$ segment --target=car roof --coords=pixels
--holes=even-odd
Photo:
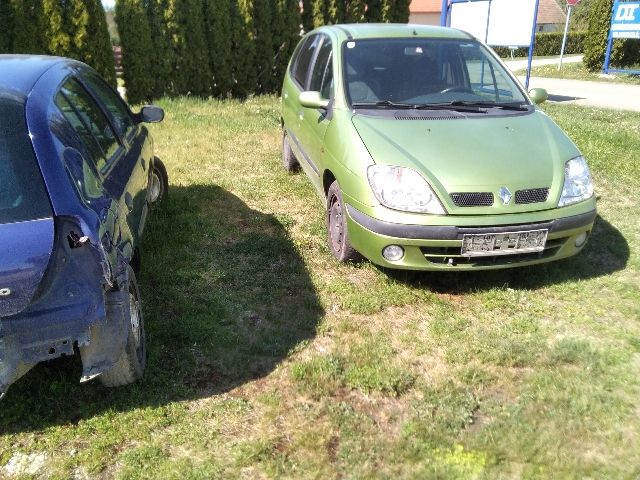
[[[320,31],[326,30],[330,30],[340,37],[350,40],[374,38],[436,38],[469,39],[474,38],[466,32],[452,28],[427,25],[409,24],[360,23],[362,24],[338,24],[319,28]]]
[[[27,97],[40,77],[48,70],[54,66],[61,65],[80,64],[80,62],[60,57],[37,55],[0,55],[0,94],[5,93],[10,93],[13,97],[18,96],[23,98]]]

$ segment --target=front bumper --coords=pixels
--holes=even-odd
[[[374,263],[388,268],[418,270],[477,270],[496,269],[530,265],[553,261],[572,256],[580,252],[586,243],[576,247],[576,238],[584,233],[590,235],[597,213],[595,208],[580,214],[540,221],[482,226],[431,225],[407,225],[377,219],[362,212],[352,205],[347,204],[347,221],[349,237],[353,247]],[[466,234],[484,234],[534,230],[547,229],[548,235],[545,248],[542,252],[478,257],[466,257],[461,255],[462,237]],[[382,250],[389,245],[401,245],[406,253],[399,261],[388,261],[382,255]]]

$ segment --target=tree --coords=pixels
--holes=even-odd
[[[277,40],[274,44],[275,62],[274,70],[277,81],[277,86],[280,87],[290,58],[301,37],[300,34],[302,18],[298,0],[278,0],[276,7],[277,11],[276,15],[283,20],[280,26],[281,30],[278,36]]]
[[[165,15],[167,32],[173,52],[173,73],[175,93],[180,94],[192,94],[198,96],[208,96],[211,92],[212,77],[209,65],[208,53],[204,28],[202,0],[168,0]]]
[[[209,63],[213,79],[212,93],[218,97],[225,97],[230,93],[233,86],[232,57],[231,4],[231,0],[205,0],[205,24],[207,41],[209,56]]]
[[[166,24],[164,15],[167,8],[167,0],[145,0],[144,2],[148,19],[151,38],[151,64],[149,74],[152,83],[151,92],[151,98],[158,98],[164,95],[176,92],[173,83],[172,71],[174,62],[174,55],[166,28]]]
[[[366,5],[364,0],[345,0],[345,23],[356,23],[361,22],[364,20]]]
[[[275,19],[273,13],[271,0],[253,0],[252,10],[252,14],[254,30],[255,54],[255,64],[257,83],[257,93],[269,93],[275,90],[275,84],[273,71],[274,63],[274,41],[272,27],[272,23]]]
[[[86,63],[96,69],[104,79],[114,87],[116,88],[115,63],[104,9],[100,0],[83,0],[87,14],[87,21],[83,26],[86,33],[81,44],[76,45],[77,53],[76,58]]]
[[[47,49],[48,53],[60,56],[69,56],[71,48],[71,38],[69,32],[68,18],[69,16],[59,0],[44,0],[42,3],[44,16],[47,20],[47,25],[45,33]]]
[[[153,60],[152,53],[153,48],[147,14],[142,0],[117,0],[115,6],[115,15],[121,42],[123,71],[128,101],[133,104],[141,103],[146,100],[150,100],[154,93],[153,84],[153,79],[150,73]]]
[[[14,12],[14,31],[12,52],[17,53],[42,54],[48,53],[47,42],[45,34],[47,23],[43,8],[42,0],[13,0]]]
[[[232,0],[231,6],[232,8],[231,16],[232,26],[232,47],[235,54],[235,59],[233,63],[233,70],[234,84],[232,90],[233,95],[240,98],[244,98],[255,91],[256,81],[256,77],[254,65],[255,51],[255,47],[253,33],[253,25],[250,7],[248,0]]]
[[[12,52],[14,28],[14,12],[10,0],[0,0],[0,25],[3,25],[0,29],[0,53],[8,53]]]
[[[411,0],[385,0],[388,5],[385,10],[385,16],[382,17],[385,22],[400,23],[408,23],[409,19],[410,11],[410,6]]]
[[[367,7],[365,13],[365,21],[369,23],[378,23],[383,21],[383,11],[388,5],[388,1],[384,0],[369,0],[367,3]]]

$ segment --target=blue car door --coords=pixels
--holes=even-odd
[[[88,70],[81,75],[80,79],[90,92],[108,118],[116,134],[126,149],[125,155],[105,171],[105,186],[115,197],[124,196],[124,203],[128,228],[132,232],[134,245],[137,244],[142,233],[148,209],[147,194],[150,175],[149,169],[153,161],[153,146],[147,127],[136,122],[128,107],[118,94],[101,78],[92,71]]]

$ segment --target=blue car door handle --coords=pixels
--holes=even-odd
[[[125,203],[129,211],[132,211],[134,206],[133,203],[133,199],[132,195],[128,192],[126,192],[125,195]]]

